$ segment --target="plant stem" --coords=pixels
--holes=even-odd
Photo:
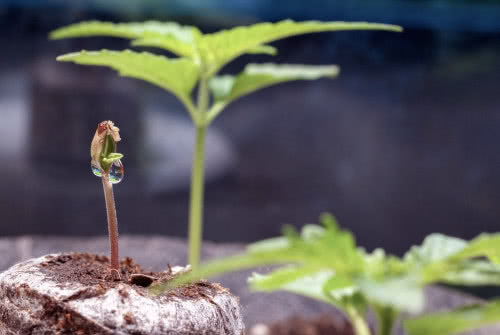
[[[354,306],[348,306],[346,309],[346,313],[347,313],[350,319],[356,335],[371,335],[371,332],[365,319],[364,318]]]
[[[117,217],[116,213],[114,197],[113,192],[113,187],[109,179],[109,174],[104,172],[101,178],[103,185],[106,206],[108,226],[110,249],[111,263],[111,267],[112,271],[117,271],[119,276],[120,271],[119,260],[118,237]]]
[[[191,183],[190,198],[189,221],[189,262],[193,268],[197,268],[199,264],[200,259],[202,236],[203,212],[204,184],[204,159],[205,147],[206,125],[205,120],[209,99],[208,84],[206,79],[202,78],[200,82],[198,93],[198,115],[201,122],[196,125],[195,138],[195,146],[193,156]]]
[[[375,306],[375,311],[378,318],[378,325],[377,329],[378,329],[377,335],[391,335],[394,324],[397,318],[399,313],[394,309],[390,307]]]

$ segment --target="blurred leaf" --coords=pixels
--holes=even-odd
[[[459,260],[476,257],[486,257],[492,262],[496,264],[500,264],[500,234],[487,234],[485,233],[480,235],[476,238],[469,242],[469,244],[458,253],[451,258],[454,260]]]
[[[268,45],[259,45],[255,47],[250,49],[245,53],[250,54],[264,54],[268,55],[273,56],[277,55],[278,51],[275,47]]]
[[[431,234],[425,238],[421,246],[413,246],[404,256],[405,261],[415,264],[419,264],[421,265],[443,260],[451,256],[456,254],[467,246],[467,241],[458,238],[446,236],[441,234]]]
[[[269,291],[283,289],[289,284],[295,282],[299,282],[304,277],[309,276],[319,271],[316,267],[298,266],[287,266],[282,268],[275,270],[270,274],[266,275],[261,275],[254,273],[252,277],[248,279],[251,289],[255,290],[264,291]]]
[[[199,74],[198,68],[191,60],[183,58],[174,59],[170,59],[166,57],[145,52],[140,53],[128,50],[120,51],[114,51],[102,50],[100,51],[84,51],[62,55],[57,58],[58,61],[73,62],[78,64],[104,66],[110,67],[118,71],[122,76],[140,79],[151,83],[171,92],[175,95],[188,106],[188,110],[192,111],[193,108],[190,101],[190,95],[193,88],[197,81]]]
[[[204,60],[204,63],[212,67],[210,73],[215,73],[226,64],[232,60],[260,45],[269,43],[273,41],[292,36],[318,32],[349,30],[377,30],[402,31],[401,27],[392,25],[360,22],[346,23],[348,22],[321,22],[317,21],[295,22],[291,20],[285,20],[275,23],[260,23],[249,26],[235,28],[204,35],[199,45],[200,53]]]
[[[404,321],[404,325],[410,335],[449,335],[458,334],[484,326],[500,322],[500,300],[495,300],[491,302],[483,305],[473,305],[464,307],[451,311],[421,316]]]
[[[492,285],[500,286],[500,266],[483,260],[475,260],[473,261],[466,261],[457,266],[452,270],[448,271],[441,276],[441,281],[448,284],[469,286]]]
[[[330,270],[322,270],[293,280],[284,282],[272,290],[283,290],[329,303],[333,303],[332,298],[325,294],[324,285],[334,277],[335,278],[334,272]],[[255,273],[249,279],[250,287],[254,290],[260,290],[267,291],[266,287],[261,288],[261,284],[265,286],[268,282],[273,280],[274,272],[270,273],[272,274],[263,275]],[[340,278],[338,284],[339,297],[348,295],[353,290],[349,291],[348,289],[353,287],[349,283]],[[345,289],[344,293],[340,293],[341,289]],[[338,305],[336,306],[340,307],[342,306]]]
[[[355,273],[363,269],[363,260],[357,251],[352,233],[340,229],[335,225],[326,223],[323,227],[315,225],[306,225],[300,234],[290,227],[285,237],[266,240],[249,246],[246,254],[232,257],[222,260],[217,260],[207,264],[186,277],[185,281],[195,280],[207,275],[217,275],[225,272],[266,265],[276,265],[291,264],[295,266],[282,270],[276,270],[276,276],[272,271],[269,277],[260,277],[260,281],[254,280],[254,287],[258,290],[259,284],[263,287],[279,289],[279,283],[283,283],[283,289],[290,286],[301,290],[300,283],[303,276],[314,276],[314,271],[319,272],[326,271],[333,274],[340,275],[347,273]],[[290,275],[290,282],[284,278],[286,274]],[[322,293],[322,288],[318,287],[316,292]],[[157,288],[155,292],[161,292],[162,288]],[[166,285],[162,289],[168,289]],[[298,287],[292,285],[300,285]]]
[[[487,257],[493,261],[497,260],[500,254],[500,234],[483,234],[468,242],[464,240],[439,234],[432,234],[426,238],[421,246],[413,246],[410,251],[406,253],[404,259],[408,266],[421,268],[422,278],[426,283],[439,282],[462,285],[500,285],[500,277],[498,277],[500,266],[496,263],[493,264],[485,261],[473,259],[479,257]]]
[[[357,282],[360,290],[369,301],[382,306],[390,306],[396,309],[416,313],[420,312],[424,306],[424,292],[421,284],[413,275],[408,275],[401,277],[389,278],[377,281],[368,279],[362,279]]]

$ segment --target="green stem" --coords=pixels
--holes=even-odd
[[[202,236],[203,212],[204,180],[204,159],[205,145],[206,127],[205,120],[209,99],[208,84],[206,79],[201,79],[198,93],[198,115],[201,122],[196,125],[195,140],[195,146],[193,156],[193,160],[191,182],[189,220],[189,262],[193,268],[197,268],[199,264],[200,259]]]
[[[378,325],[377,329],[378,329],[377,335],[391,335],[394,324],[398,316],[398,311],[397,311],[390,307],[375,306],[375,310],[378,320]]]
[[[350,319],[356,335],[371,335],[371,332],[366,321],[356,308],[352,306],[348,306],[346,309],[346,313],[347,313]]]

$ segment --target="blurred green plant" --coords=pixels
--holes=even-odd
[[[138,52],[130,50],[116,51],[103,50],[99,51],[82,51],[59,56],[57,60],[86,65],[108,66],[118,71],[122,76],[140,79],[158,86],[172,93],[183,103],[195,126],[195,143],[192,172],[189,217],[189,261],[195,269],[199,263],[202,232],[204,174],[204,159],[206,128],[229,104],[240,97],[265,87],[289,81],[300,80],[310,80],[336,77],[339,71],[337,66],[278,65],[274,64],[249,64],[239,75],[217,75],[220,69],[236,58],[244,54],[276,54],[277,50],[268,43],[284,38],[297,35],[320,32],[348,30],[371,30],[402,31],[401,27],[393,25],[358,22],[320,22],[316,21],[298,22],[286,20],[275,23],[262,23],[205,34],[195,27],[181,25],[171,22],[122,23],[118,24],[93,21],[76,24],[55,30],[50,34],[50,38],[55,39],[96,36],[107,36],[131,39],[132,46],[143,47],[154,47],[169,51],[179,57],[171,58],[146,52]],[[198,85],[196,104],[192,98],[193,89]]]
[[[250,289],[261,291],[286,290],[338,306],[350,319],[357,335],[370,335],[371,331],[365,319],[366,310],[370,307],[375,311],[378,318],[377,335],[390,335],[395,321],[402,312],[421,313],[424,306],[424,287],[429,284],[440,283],[471,286],[490,285],[500,286],[500,234],[483,234],[468,242],[464,240],[439,234],[432,234],[425,239],[422,245],[413,247],[401,258],[386,254],[381,248],[369,253],[357,246],[351,233],[339,228],[333,216],[325,214],[320,217],[321,225],[310,224],[303,227],[300,233],[290,226],[285,227],[283,237],[274,238],[251,244],[243,254],[213,261],[173,281],[158,284],[151,289],[153,294],[159,294],[175,286],[228,272],[261,266],[283,265],[268,274],[253,274],[249,280]],[[477,304],[439,313],[420,316],[405,320],[403,324],[410,335],[451,335],[500,321],[500,299],[484,304]]]

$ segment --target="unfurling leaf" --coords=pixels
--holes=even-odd
[[[103,171],[108,172],[110,167],[114,160],[109,161],[108,157],[117,157],[116,155],[120,156],[118,159],[124,158],[122,154],[115,153],[117,144],[121,139],[119,132],[119,128],[115,126],[112,121],[102,121],[98,126],[92,140],[90,149],[91,161],[91,166]]]

